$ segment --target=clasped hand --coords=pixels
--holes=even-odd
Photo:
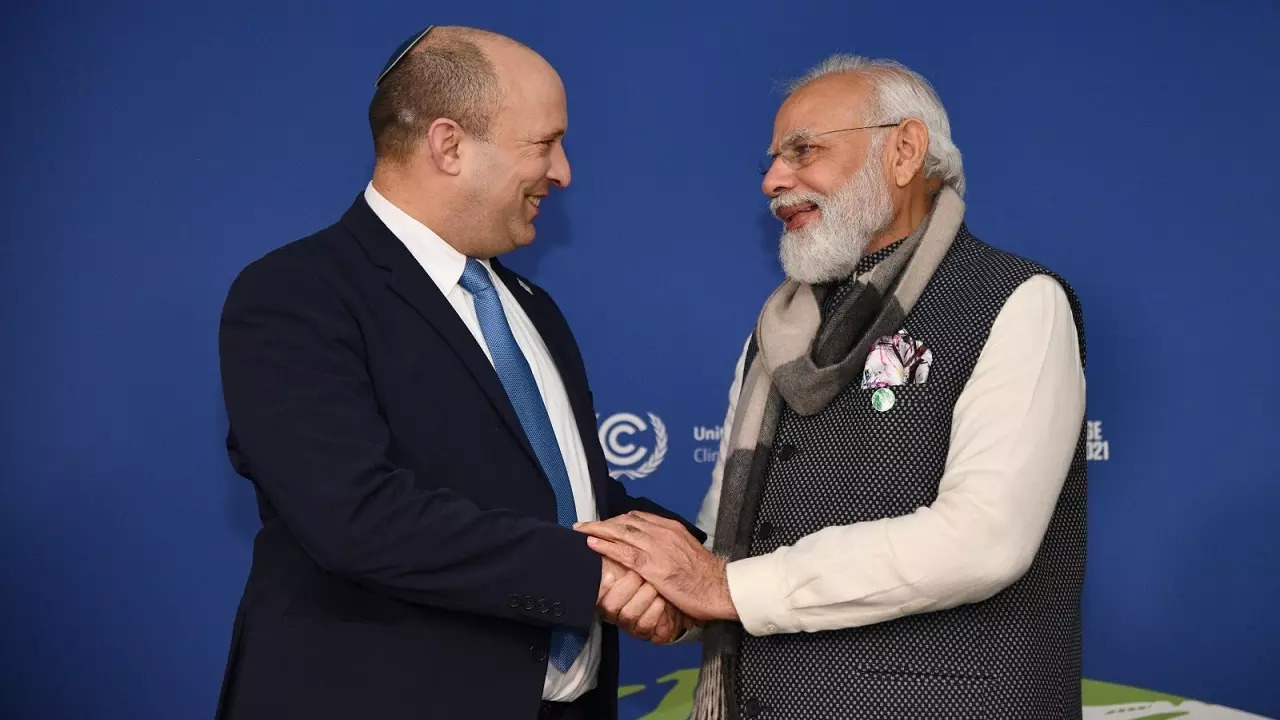
[[[597,606],[604,620],[614,624],[626,632],[640,639],[650,641],[656,644],[666,644],[678,638],[689,626],[688,620],[677,608],[666,601],[652,584],[648,583],[637,573],[604,556],[601,582],[597,602]]]
[[[738,619],[728,588],[724,561],[706,549],[679,522],[639,511],[602,521],[577,524],[574,529],[589,535],[588,545],[602,555],[604,566],[597,604],[604,618],[637,637],[661,644],[670,642],[701,621],[717,619]]]

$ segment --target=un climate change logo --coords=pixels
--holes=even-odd
[[[668,450],[668,435],[665,425],[655,413],[647,412],[648,423],[640,416],[630,413],[619,413],[608,416],[599,426],[598,435],[613,478],[625,477],[632,480],[646,477],[654,472],[662,463]],[[652,428],[652,441],[640,440],[636,437],[648,432]]]

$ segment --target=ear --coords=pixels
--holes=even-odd
[[[909,118],[899,125],[891,139],[892,145],[890,174],[897,187],[905,187],[918,175],[922,175],[929,146],[929,138],[927,126],[918,118]]]
[[[462,168],[460,147],[465,135],[462,129],[455,121],[445,118],[441,118],[434,121],[429,127],[423,142],[424,146],[432,161],[441,172],[451,175],[456,175],[460,173]]]

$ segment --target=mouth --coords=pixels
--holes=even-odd
[[[529,195],[526,199],[533,209],[533,213],[536,217],[539,211],[541,201],[545,195]]]
[[[776,212],[776,216],[781,220],[788,231],[793,231],[803,227],[817,217],[821,210],[814,202],[804,202],[779,208]]]

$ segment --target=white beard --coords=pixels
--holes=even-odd
[[[776,214],[780,208],[794,204],[813,203],[822,211],[819,219],[798,230],[784,232],[781,237],[779,254],[782,267],[787,276],[801,283],[816,284],[842,279],[852,274],[870,241],[889,227],[893,220],[893,208],[886,181],[879,163],[869,161],[880,153],[868,152],[868,162],[845,184],[827,196],[809,192],[786,193],[773,199],[769,207]]]

